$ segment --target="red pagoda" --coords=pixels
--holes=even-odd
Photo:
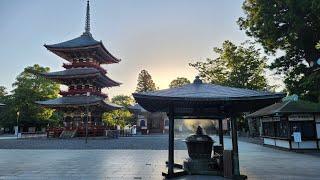
[[[105,100],[108,96],[100,91],[104,88],[107,87],[119,86],[121,84],[106,76],[106,70],[100,66],[103,64],[110,64],[120,62],[120,59],[115,58],[105,47],[101,41],[96,41],[90,32],[90,12],[89,1],[87,1],[85,31],[81,36],[65,42],[51,45],[44,45],[48,50],[68,61],[68,63],[63,63],[64,71],[52,72],[41,74],[43,76],[57,82],[68,86],[68,91],[60,91],[61,97],[55,99],[44,101],[38,101],[37,103],[45,107],[53,108],[63,112],[63,120],[64,126],[63,130],[55,130],[54,135],[60,137],[64,134],[72,137],[75,136],[85,136],[85,124],[88,120],[88,130],[89,136],[98,136],[103,135],[105,129],[102,122],[102,116],[103,112],[109,111],[121,108],[121,106],[109,103]]]

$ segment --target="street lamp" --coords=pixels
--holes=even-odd
[[[85,142],[87,145],[88,137],[88,128],[89,114],[89,110],[88,99],[90,95],[90,92],[87,92],[86,97],[87,95],[86,104],[86,116],[87,114],[86,121],[86,128],[85,126],[86,130],[86,131],[85,135],[86,133]]]
[[[19,119],[20,113],[18,110],[16,114],[17,114],[17,134],[16,135],[18,140],[19,136],[18,138],[19,134]]]

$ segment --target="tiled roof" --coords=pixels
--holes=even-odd
[[[134,105],[129,107],[130,110],[144,112],[148,112],[146,110],[137,103]]]
[[[284,113],[320,113],[320,106],[319,102],[318,104],[310,102],[300,100],[296,101],[295,101],[290,100],[279,103],[276,103],[274,104],[261,109],[245,117],[257,117],[271,115],[279,113],[279,114]]]
[[[53,77],[66,77],[73,76],[84,75],[88,75],[100,73],[98,69],[94,68],[88,68],[84,67],[86,68],[74,68],[68,69],[61,71],[53,72],[43,73],[44,76]]]
[[[273,93],[265,91],[259,91],[247,89],[229,87],[213,84],[202,83],[198,76],[193,83],[175,88],[161,90],[149,92],[133,93],[135,99],[145,110],[152,112],[169,112],[169,108],[170,104],[174,106],[176,112],[184,115],[189,114],[205,114],[212,115],[222,113],[228,111],[229,113],[244,112],[252,111],[269,105],[278,101],[286,95],[283,93]]]
[[[106,101],[105,102],[104,98],[97,96],[65,96],[67,97],[62,97],[55,99],[44,101],[36,101],[36,103],[44,106],[51,107],[56,107],[75,106],[80,106],[103,104],[106,108],[111,110],[118,109],[122,108],[123,107]]]
[[[72,48],[85,47],[97,45],[102,42],[100,42],[95,40],[90,33],[83,33],[82,35],[76,38],[60,43],[49,45],[45,45],[45,47],[50,48]]]
[[[103,63],[109,64],[113,63],[117,63],[121,61],[122,60],[118,59],[111,54],[105,47],[101,41],[96,41],[89,32],[85,32],[79,37],[75,38],[71,40],[56,44],[50,45],[44,45],[47,49],[59,56],[67,60],[73,59],[69,57],[75,54],[79,54],[79,51],[83,52],[92,51],[96,52],[98,59],[95,59]]]
[[[92,76],[97,76],[100,81],[106,86],[105,87],[119,86],[121,83],[115,81],[109,78],[108,76],[101,74],[99,70],[95,68],[90,68],[84,67],[86,68],[73,68],[55,72],[44,73],[40,74],[51,79],[63,79],[78,78],[82,78]]]
[[[281,97],[285,95],[282,93],[273,93],[265,91],[259,91],[246,89],[229,87],[212,84],[200,83],[193,83],[181,87],[161,90],[157,91],[150,92],[134,93],[134,97],[155,97],[169,99],[177,99],[211,100],[224,100],[229,101],[227,100],[248,99],[255,99],[272,97],[277,96]]]

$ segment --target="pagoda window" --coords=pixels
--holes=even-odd
[[[77,89],[82,89],[82,85],[77,85]]]
[[[89,89],[90,86],[89,85],[85,85],[85,89]]]

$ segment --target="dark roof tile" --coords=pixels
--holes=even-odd
[[[62,97],[55,99],[44,101],[36,101],[37,104],[49,107],[56,107],[75,106],[81,106],[92,105],[101,104],[105,106],[106,108],[111,110],[118,109],[122,108],[123,107],[106,101],[105,102],[104,98],[97,96],[65,96],[67,97]]]
[[[82,47],[93,46],[98,44],[102,42],[97,41],[93,38],[91,34],[85,33],[82,34],[82,35],[76,38],[60,43],[49,45],[45,45],[45,47],[50,48],[75,48]]]
[[[316,113],[316,112],[320,113],[320,104],[318,104],[310,102],[300,100],[296,101],[289,100],[284,102],[276,103],[274,104],[261,109],[253,113],[246,116],[247,118],[250,117],[259,117],[263,116],[272,115],[279,113],[279,114],[284,113]]]

